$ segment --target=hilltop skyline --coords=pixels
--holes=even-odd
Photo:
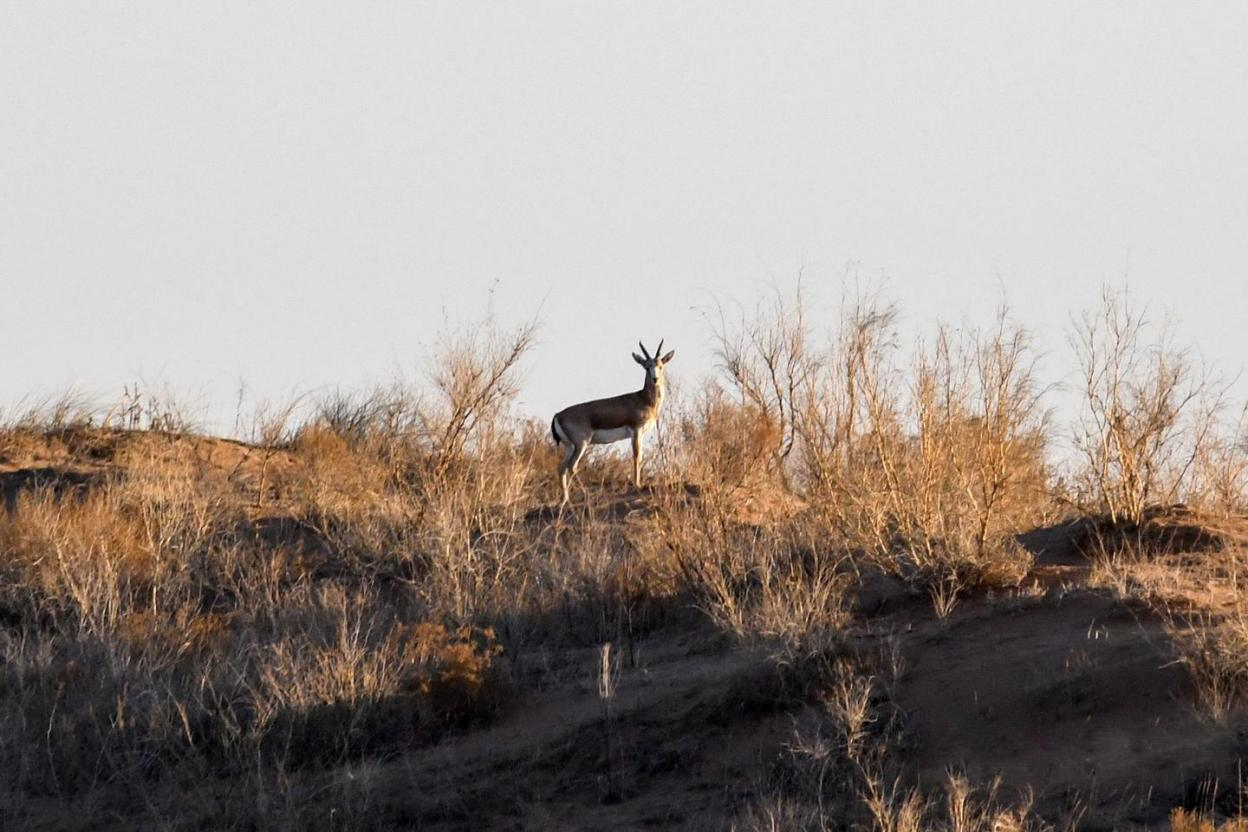
[[[1179,338],[1232,376],[1243,364],[1242,314],[1248,300],[1248,114],[1240,104],[1248,92],[1248,14],[1241,10],[967,6],[957,13],[809,3],[782,16],[760,7],[694,4],[645,10],[604,5],[420,5],[379,14],[327,4],[304,6],[298,19],[276,7],[77,9],[12,5],[0,14],[0,104],[13,118],[0,139],[0,261],[11,317],[0,342],[9,359],[0,390],[3,407],[74,386],[107,402],[133,381],[172,388],[212,431],[231,431],[240,381],[253,404],[329,389],[360,390],[402,374],[417,381],[438,329],[493,312],[504,325],[540,317],[539,344],[527,365],[521,411],[545,417],[566,403],[637,387],[632,345],[665,337],[679,352],[672,379],[687,386],[714,370],[703,310],[717,297],[749,306],[772,284],[790,287],[801,271],[820,315],[832,319],[846,272],[880,285],[901,305],[904,343],[938,320],[986,324],[1003,298],[1056,361],[1070,316],[1127,277],[1139,302],[1179,318]]]

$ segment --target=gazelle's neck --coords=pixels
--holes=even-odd
[[[665,383],[662,379],[654,380],[653,381],[648,374],[641,392],[642,397],[657,411],[661,405],[665,394]]]

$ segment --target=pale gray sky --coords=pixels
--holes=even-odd
[[[74,384],[109,399],[135,378],[166,384],[203,404],[210,427],[229,428],[240,378],[255,399],[332,386],[355,388],[411,370],[443,321],[478,318],[490,300],[505,322],[542,313],[542,342],[528,366],[523,407],[534,414],[641,383],[628,354],[640,336],[678,349],[672,373],[691,381],[712,367],[707,330],[696,310],[712,292],[750,302],[771,279],[787,284],[801,268],[829,311],[848,262],[869,279],[883,277],[914,328],[939,318],[985,320],[1003,293],[1060,359],[1068,317],[1126,272],[1138,297],[1180,316],[1182,334],[1230,371],[1242,366],[1248,313],[1248,6],[1233,4],[711,3],[5,3],[0,9],[0,272],[6,316],[0,332],[0,405]]]

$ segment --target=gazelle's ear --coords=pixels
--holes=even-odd
[[[675,355],[675,350],[670,351],[660,359],[660,363],[665,365],[673,359]]]
[[[645,366],[646,362],[643,358],[636,353],[632,353],[632,357],[634,361],[640,365]]]

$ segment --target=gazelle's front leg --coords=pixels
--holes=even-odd
[[[642,430],[636,430],[632,436],[632,446],[634,462],[634,483],[636,488],[641,489],[642,444],[643,434]]]

